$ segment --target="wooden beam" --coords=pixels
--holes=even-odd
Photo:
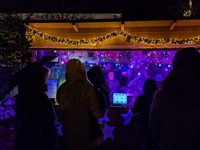
[[[78,32],[78,28],[75,23],[72,23],[72,25],[75,31]]]
[[[121,31],[124,31],[124,22],[121,22]]]
[[[175,19],[174,22],[171,24],[170,29],[171,30],[173,30],[177,23],[177,21]]]

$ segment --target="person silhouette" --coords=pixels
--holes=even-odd
[[[194,47],[189,47],[177,51],[173,58],[172,63],[172,69],[162,83],[161,87],[155,94],[152,104],[150,119],[150,129],[156,143],[160,150],[170,150],[174,149],[187,150],[193,150],[200,149],[200,139],[199,141],[200,133],[200,76],[199,78],[200,70],[200,54]]]

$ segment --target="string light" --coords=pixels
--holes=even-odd
[[[175,45],[188,44],[195,43],[200,41],[200,37],[198,36],[186,39],[175,39],[171,38],[157,39],[150,39],[139,36],[131,36],[130,34],[123,31],[117,31],[109,33],[107,35],[100,37],[102,38],[88,39],[84,39],[74,40],[70,39],[51,36],[49,34],[41,32],[34,28],[28,28],[26,32],[26,37],[30,43],[32,42],[33,38],[33,36],[39,36],[39,37],[52,42],[54,43],[58,43],[68,45],[78,45],[78,46],[87,44],[92,45],[99,43],[101,43],[106,40],[110,38],[112,38],[116,36],[123,36],[127,39],[130,39],[130,41],[138,43],[143,43],[148,45],[152,45],[169,44],[177,44]]]
[[[185,10],[183,16],[188,17],[190,17],[192,12],[191,9],[192,11],[192,0],[189,0],[189,10]]]

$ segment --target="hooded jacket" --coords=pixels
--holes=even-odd
[[[79,60],[75,59],[70,59],[66,65],[66,80],[59,88],[57,92],[57,100],[59,104],[60,109],[61,119],[63,126],[62,130],[65,141],[69,150],[87,150],[92,149],[98,146],[103,140],[102,138],[94,141],[90,140],[89,137],[92,133],[92,124],[88,116],[89,111],[91,110],[95,117],[98,118],[105,116],[100,110],[99,103],[94,89],[86,80],[86,74],[84,66]]]
[[[200,80],[199,76],[200,72],[198,69],[182,68],[174,68],[168,75],[163,82],[161,86],[161,89],[157,91],[154,97],[151,110],[150,123],[150,128],[154,137],[158,143],[161,150],[190,150],[199,149],[198,146],[200,134]]]

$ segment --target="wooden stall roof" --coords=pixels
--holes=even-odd
[[[194,38],[200,36],[200,19],[195,19],[193,20],[164,20],[142,21],[131,21],[109,20],[102,20],[72,21],[52,21],[29,22],[27,25],[28,27],[37,29],[40,33],[46,33],[51,36],[56,37],[70,39],[75,40],[100,38],[107,35],[109,33],[117,31],[123,31],[130,34],[132,36],[145,38],[150,39],[166,39],[164,38],[173,39],[184,39],[189,40]],[[131,49],[176,49],[180,48],[193,46],[200,49],[200,43],[199,41],[187,44],[174,44],[170,43],[166,44],[150,44],[131,41],[127,41],[124,36],[116,36],[108,39],[100,43],[80,45],[66,45],[46,40],[36,36],[33,38],[32,47],[29,49],[44,49],[49,50],[56,49],[81,49],[79,50],[88,49],[102,50]]]

